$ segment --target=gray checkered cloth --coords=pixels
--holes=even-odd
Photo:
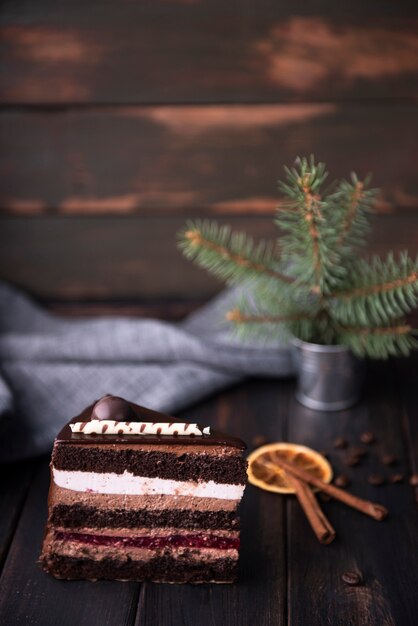
[[[224,321],[226,312],[237,298],[236,291],[226,291],[181,323],[172,323],[151,319],[125,318],[70,319],[54,315],[43,310],[22,293],[9,285],[0,283],[0,461],[13,460],[41,454],[49,451],[55,435],[65,422],[95,400],[107,393],[120,396],[153,409],[173,413],[247,376],[286,376],[294,373],[289,349],[278,343],[238,343]]]

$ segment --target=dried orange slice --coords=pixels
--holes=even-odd
[[[281,458],[298,466],[302,469],[309,472],[314,476],[328,483],[332,480],[332,468],[326,458],[314,450],[302,445],[284,442],[279,442],[262,446],[252,452],[248,457],[248,478],[250,483],[265,490],[278,493],[287,494],[296,493],[287,480],[286,472],[280,466],[277,461]]]

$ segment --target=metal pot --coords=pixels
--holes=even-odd
[[[347,347],[339,345],[322,345],[310,343],[294,338],[292,342],[293,346],[293,357],[295,361],[298,379],[296,398],[303,405],[315,410],[330,411],[336,411],[348,408],[357,402],[360,398],[365,372],[365,366],[364,362],[356,358]]]

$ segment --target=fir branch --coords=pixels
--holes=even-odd
[[[354,222],[358,213],[359,208],[362,197],[363,199],[363,194],[364,184],[360,181],[356,181],[352,190],[350,190],[350,195],[348,209],[342,224],[341,233],[336,245],[342,246],[347,236],[351,230]]]
[[[330,295],[329,309],[338,321],[344,324],[378,325],[400,317],[408,313],[418,305],[418,259],[414,261],[404,252],[397,262],[391,253],[384,262],[378,257],[374,257],[371,261],[361,260],[352,265],[351,272],[352,280],[345,290]]]
[[[345,269],[339,262],[339,255],[337,245],[337,231],[332,222],[332,213],[326,199],[321,197],[320,191],[327,174],[323,163],[316,164],[312,156],[309,161],[305,159],[298,160],[294,169],[285,168],[287,179],[286,183],[279,182],[279,188],[286,194],[287,198],[279,207],[276,218],[276,223],[284,233],[280,240],[280,247],[282,258],[290,262],[295,275],[299,277],[302,283],[308,283],[312,292],[320,295],[325,294],[337,286],[345,275]]]
[[[401,324],[396,326],[380,327],[374,327],[352,326],[342,327],[344,332],[361,336],[364,335],[370,336],[371,335],[377,336],[390,335],[404,335],[412,332],[412,327],[406,324]]]
[[[302,304],[296,300],[283,297],[276,293],[269,298],[261,298],[259,294],[264,293],[264,288],[257,284],[254,289],[241,296],[234,309],[227,313],[227,319],[234,324],[235,331],[239,338],[244,339],[253,337],[277,339],[279,336],[285,339],[292,335],[307,339],[312,335],[312,327],[315,323],[315,306],[305,310],[301,308]]]
[[[313,194],[308,184],[303,184],[306,182],[302,180],[302,188],[304,196],[304,201],[306,214],[304,219],[308,224],[308,231],[312,241],[313,267],[317,283],[312,290],[317,293],[321,292],[320,282],[321,278],[321,260],[319,244],[319,236],[317,220],[322,218],[320,210],[320,196],[316,194]]]
[[[356,174],[352,173],[351,178],[351,182],[345,181],[341,181],[338,185],[336,190],[329,196],[328,201],[334,205],[334,212],[336,217],[338,217],[336,226],[339,231],[339,237],[337,241],[337,246],[340,251],[340,254],[351,255],[353,247],[358,247],[364,244],[366,235],[370,228],[369,218],[372,213],[372,207],[376,194],[376,190],[367,188],[370,181],[370,175],[363,181],[359,180]]]
[[[215,222],[203,222],[189,223],[186,228],[180,234],[180,246],[188,257],[194,259],[198,264],[222,279],[236,283],[245,278],[264,277],[271,278],[285,284],[290,285],[294,282],[294,278],[277,269],[278,261],[276,251],[271,244],[262,241],[255,245],[252,240],[243,233],[234,233],[226,226],[220,226]]]
[[[377,327],[373,328],[359,327],[352,327],[342,328],[338,334],[337,338],[339,342],[349,347],[355,355],[361,358],[367,356],[371,358],[381,359],[385,359],[391,356],[407,356],[411,350],[418,348],[418,343],[413,336],[413,331],[409,325],[400,322],[400,324],[386,327]]]
[[[389,291],[396,290],[408,285],[416,283],[418,280],[418,271],[412,271],[410,274],[404,277],[381,283],[364,287],[355,288],[344,292],[335,292],[332,297],[341,298],[347,300],[358,297],[384,293]]]
[[[312,317],[306,314],[281,315],[253,314],[244,314],[238,307],[227,312],[226,319],[237,324],[255,323],[257,324],[274,323],[272,324],[312,319]]]
[[[221,246],[212,241],[205,239],[200,231],[196,230],[189,230],[184,233],[185,238],[189,240],[192,246],[205,248],[213,251],[221,256],[225,259],[231,261],[235,264],[254,271],[280,280],[291,284],[295,280],[293,278],[280,273],[261,263],[253,261],[249,258],[244,257],[242,254],[235,254],[225,246]]]

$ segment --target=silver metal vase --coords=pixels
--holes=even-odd
[[[297,371],[298,380],[297,384],[296,397],[301,404],[315,410],[328,411],[336,411],[348,408],[353,405],[360,399],[365,373],[365,366],[364,362],[356,358],[347,347],[338,345],[321,345],[307,342],[294,338],[292,342],[293,354]]]

